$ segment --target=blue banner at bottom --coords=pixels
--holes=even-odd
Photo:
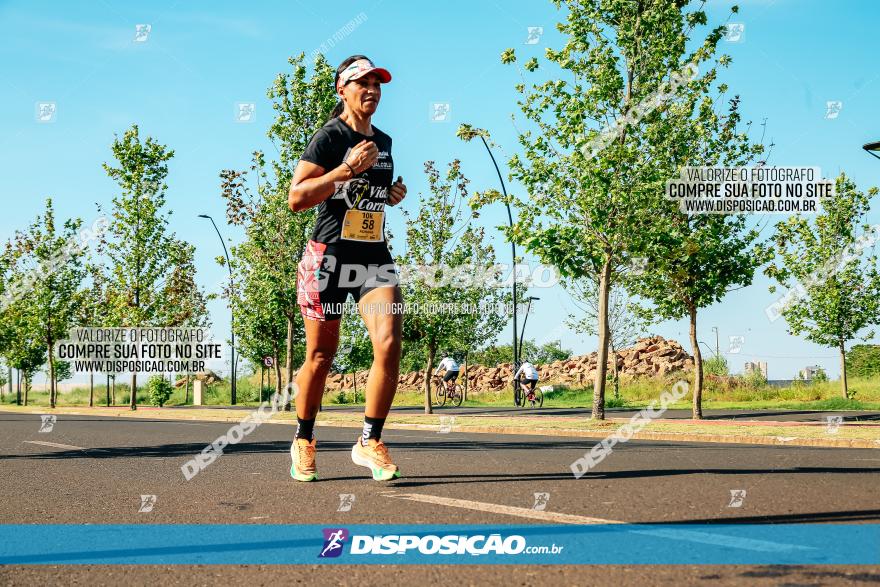
[[[880,565],[880,524],[676,525],[350,525],[345,526],[240,524],[236,525],[176,525],[130,524],[126,525],[0,525],[0,564],[519,564],[523,565],[588,564],[632,564],[849,565]]]

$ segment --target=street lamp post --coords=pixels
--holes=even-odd
[[[230,300],[231,324],[231,382],[231,404],[234,405],[237,403],[236,386],[236,373],[235,348],[234,321],[234,312],[231,298]],[[230,296],[233,288],[233,277],[231,263],[225,243],[219,230],[216,224],[211,216],[205,214],[201,214],[197,217],[209,219],[214,227],[221,241],[226,259],[229,272],[230,284]]]
[[[516,310],[517,300],[517,292],[516,279],[517,275],[516,266],[516,251],[514,242],[511,237],[512,268],[513,272],[512,286],[513,306],[514,307],[512,330],[513,335],[512,339],[513,345],[513,373],[519,368],[519,355],[517,341],[517,314]],[[504,197],[504,202],[507,212],[510,227],[513,228],[512,213],[508,202],[506,188],[500,170],[492,152],[484,136],[480,133],[480,137],[492,161],[499,179]]]
[[[697,341],[700,343],[698,344],[703,344],[706,348],[710,350],[711,353],[712,349],[707,343],[706,343],[702,341]],[[718,356],[716,353],[716,357]]]
[[[539,300],[540,298],[529,296],[527,299],[528,303],[527,308],[523,322],[522,332],[520,333],[519,346],[520,353],[523,347],[523,342],[524,334],[528,316],[530,309],[531,302]],[[522,357],[517,357],[517,362],[519,365],[519,359]]]
[[[720,356],[719,332],[719,330],[717,326],[712,327],[712,329],[715,332],[716,336],[716,346],[715,353],[716,357]]]

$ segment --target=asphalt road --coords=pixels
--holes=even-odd
[[[621,445],[593,471],[576,481],[568,467],[596,442],[588,439],[389,430],[383,435],[404,477],[388,484],[375,483],[350,461],[349,449],[360,431],[352,428],[317,427],[319,483],[295,483],[288,477],[291,425],[264,424],[187,483],[179,466],[230,428],[228,423],[66,416],[59,416],[51,432],[41,433],[39,415],[0,413],[0,517],[3,523],[174,523],[373,524],[524,524],[559,523],[559,516],[632,523],[785,522],[880,522],[880,451],[872,449],[840,449],[635,441]],[[385,584],[409,579],[447,584],[578,584],[611,582],[640,585],[711,582],[715,584],[833,584],[843,581],[880,582],[879,567],[539,567],[409,567],[389,578],[388,569],[349,567],[290,567],[48,567],[0,567],[0,584],[21,585],[38,582],[108,584],[213,584],[221,578],[234,584],[315,583],[315,572],[324,584]],[[156,495],[153,511],[140,513],[141,495]],[[535,493],[550,494],[545,511],[534,511]],[[356,496],[350,511],[340,511],[340,493]],[[731,490],[747,491],[740,507],[730,507]]]

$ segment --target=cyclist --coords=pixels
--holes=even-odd
[[[441,361],[435,371],[434,375],[438,375],[442,368],[445,372],[443,378],[443,383],[446,384],[450,381],[456,382],[460,372],[460,368],[457,362],[450,356],[446,356]]]
[[[293,213],[318,206],[314,229],[298,267],[297,296],[305,326],[306,356],[296,378],[298,389],[296,403],[298,427],[291,448],[291,476],[298,481],[316,481],[316,442],[313,431],[327,376],[338,346],[342,305],[351,293],[369,333],[374,357],[366,385],[366,402],[362,435],[352,447],[351,461],[370,470],[374,480],[384,481],[401,476],[380,436],[398,384],[402,327],[402,300],[397,273],[385,237],[385,207],[400,203],[407,191],[400,175],[393,184],[392,138],[370,123],[381,98],[381,84],[391,82],[390,72],[373,64],[365,55],[354,55],[344,60],[336,70],[335,87],[339,99],[328,121],[312,137],[295,168],[289,192],[288,204]],[[351,269],[359,276],[352,280]]]
[[[529,393],[534,393],[534,390],[539,379],[539,375],[537,370],[534,365],[525,360],[513,377],[513,380],[517,380],[522,374],[524,377],[524,384],[529,385]]]

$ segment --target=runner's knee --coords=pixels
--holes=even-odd
[[[328,350],[322,349],[314,349],[306,353],[306,363],[313,371],[320,372],[329,372],[334,357],[334,353]]]
[[[377,336],[373,345],[374,349],[374,356],[379,359],[396,359],[400,356],[401,350],[401,340],[390,331],[381,333]]]

